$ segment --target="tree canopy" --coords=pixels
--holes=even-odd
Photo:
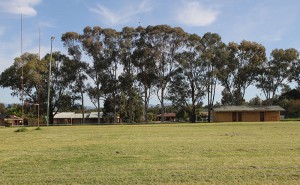
[[[165,25],[150,26],[133,28],[125,26],[120,32],[113,29],[86,26],[81,34],[72,31],[64,33],[61,39],[68,52],[68,56],[55,51],[51,62],[48,53],[40,61],[38,55],[30,53],[25,53],[21,56],[16,58],[13,64],[0,74],[0,86],[12,89],[12,95],[20,97],[21,89],[21,68],[24,67],[24,94],[27,102],[37,102],[38,85],[40,82],[41,100],[45,100],[48,78],[48,66],[50,61],[53,65],[51,92],[51,107],[52,117],[57,111],[78,109],[78,102],[81,102],[81,110],[84,114],[85,101],[84,96],[88,95],[98,112],[98,117],[100,122],[101,101],[105,99],[105,106],[103,110],[106,115],[111,115],[115,123],[118,115],[125,121],[130,122],[147,121],[148,109],[150,99],[156,94],[159,101],[162,121],[164,120],[166,98],[174,107],[188,114],[191,122],[196,122],[196,109],[203,104],[204,96],[208,99],[207,105],[210,111],[214,104],[217,86],[222,86],[222,105],[240,105],[244,103],[246,90],[249,86],[254,85],[262,91],[271,106],[277,92],[287,82],[294,81],[299,84],[299,55],[297,50],[293,48],[287,49],[273,49],[268,60],[266,56],[265,47],[258,43],[244,40],[239,43],[231,42],[227,44],[223,43],[220,34],[207,32],[202,36],[185,32],[182,28]],[[260,103],[257,98],[250,101],[254,104]],[[46,102],[42,101],[41,107],[44,112]]]

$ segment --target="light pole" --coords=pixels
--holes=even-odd
[[[47,108],[47,126],[49,126],[49,119],[50,111],[49,113],[50,105],[50,93],[51,77],[51,69],[52,53],[52,46],[53,40],[56,38],[52,36],[51,37],[51,46],[50,55],[49,70],[48,86],[48,93]]]

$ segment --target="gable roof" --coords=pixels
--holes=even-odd
[[[59,112],[61,113],[57,113],[54,117],[56,119],[70,119],[74,117],[75,116],[75,112]]]
[[[75,113],[73,118],[75,119],[76,117],[76,119],[80,118],[81,120],[82,116],[82,113]],[[84,113],[84,118],[89,118],[87,117],[91,114],[87,113]]]
[[[82,117],[82,113],[68,112],[61,112],[57,113],[54,117],[56,119],[81,119]],[[86,118],[98,118],[98,113],[96,112],[92,112],[90,113],[85,113],[84,116]],[[100,118],[102,118],[103,112],[100,112]]]
[[[91,112],[88,117],[89,118],[98,118],[98,112]],[[103,114],[103,112],[100,112],[100,118],[102,118]]]
[[[176,117],[176,114],[174,113],[164,113],[164,117]],[[161,117],[163,115],[160,114],[158,115],[157,116],[157,117]]]
[[[213,108],[214,113],[215,112],[243,112],[248,111],[257,112],[261,112],[280,111],[285,111],[282,107],[278,106],[261,106],[257,107],[243,106],[221,106],[223,107]]]
[[[21,120],[22,122],[22,118],[20,117],[18,117],[14,115],[8,115],[3,119],[7,121],[8,120]]]

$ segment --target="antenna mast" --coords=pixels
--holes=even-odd
[[[38,109],[38,117],[37,124],[38,122],[38,127],[40,127],[40,75],[39,73],[38,79],[38,105],[37,103]],[[39,30],[39,64],[41,59],[40,58],[40,27]],[[40,71],[38,71],[39,72],[40,74]]]
[[[23,33],[23,28],[22,13],[21,15],[21,58],[20,56],[21,62],[21,75],[22,91],[21,95],[22,107],[22,125],[24,125],[24,71],[23,66],[24,66],[22,58],[23,52],[23,36],[22,31]]]

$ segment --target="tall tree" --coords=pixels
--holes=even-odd
[[[139,36],[136,41],[136,48],[133,54],[134,59],[133,63],[137,70],[137,80],[140,85],[139,85],[142,90],[144,107],[143,112],[143,120],[144,122],[148,122],[147,114],[148,110],[149,103],[151,95],[154,93],[153,87],[157,81],[156,71],[155,58],[155,50],[151,47],[153,46],[149,43],[149,39],[148,34],[144,28],[139,26],[136,30],[139,35]]]
[[[24,53],[21,57],[17,57],[14,62],[13,65],[8,68],[3,72],[2,73],[0,77],[0,83],[1,87],[10,88],[12,91],[12,96],[16,96],[21,97],[22,87],[21,80],[20,82],[21,76],[21,69],[23,65],[24,75],[24,94],[26,98],[36,103],[36,99],[37,85],[39,75],[37,71],[41,71],[46,72],[45,61],[41,61],[44,63],[42,65],[38,63],[39,59],[38,55],[36,54],[28,53]]]
[[[217,78],[219,70],[223,64],[224,60],[226,60],[226,45],[221,41],[221,37],[218,34],[209,32],[205,34],[204,35],[201,40],[201,46],[200,48],[202,53],[201,57],[206,67],[208,83],[207,84],[207,92],[206,96],[207,96],[208,118],[208,122],[210,122],[211,115],[211,111],[213,107],[215,98],[215,95],[217,83]]]
[[[50,93],[51,91],[50,112],[52,113],[49,117],[51,125],[53,122],[53,116],[59,111],[64,110],[68,110],[74,105],[76,97],[72,95],[69,91],[69,86],[71,82],[69,77],[70,73],[66,73],[63,69],[70,64],[70,60],[67,56],[63,55],[58,52],[53,53],[52,61],[50,61],[50,56],[48,53],[41,61],[37,54],[25,53],[20,58],[16,58],[14,63],[0,75],[0,82],[1,86],[9,88],[13,91],[12,94],[14,96],[20,96],[21,94],[22,88],[20,80],[21,72],[21,67],[23,64],[24,74],[24,86],[25,102],[30,103],[37,103],[38,82],[41,82],[40,90],[41,100],[40,104],[41,110],[41,114],[46,114],[46,101],[42,101],[47,99],[48,79],[48,69],[49,62],[53,62],[52,69],[51,82],[51,86]]]
[[[25,103],[38,103],[38,82],[43,80],[45,73],[47,70],[47,63],[44,59],[40,61],[37,54],[25,53],[20,57],[15,58],[14,63],[8,68],[0,75],[0,86],[12,89],[12,96],[21,97],[22,89],[22,85],[20,80],[21,78],[21,69],[23,65],[24,72],[23,78],[24,86],[24,97]],[[46,102],[40,102],[41,113],[44,113]]]
[[[100,101],[104,94],[103,93],[103,89],[102,87],[104,79],[106,79],[106,75],[105,70],[108,68],[109,64],[107,61],[108,60],[105,56],[105,51],[106,47],[104,42],[105,38],[104,30],[100,27],[96,26],[92,28],[88,26],[84,28],[83,33],[80,37],[82,45],[82,47],[85,52],[92,60],[92,66],[88,66],[87,72],[88,76],[93,80],[93,84],[89,84],[87,90],[89,96],[93,103],[97,109],[98,115],[98,123],[100,123],[100,110],[101,112],[100,105]]]
[[[200,104],[205,94],[207,87],[208,82],[207,79],[207,74],[205,68],[206,68],[205,64],[201,58],[202,52],[201,48],[202,46],[200,37],[192,33],[188,38],[186,42],[185,49],[182,53],[177,54],[176,58],[179,64],[179,66],[174,75],[168,89],[168,99],[170,99],[175,107],[181,108],[188,113],[190,118],[190,122],[195,123],[196,121],[196,109]]]
[[[260,73],[258,77],[257,78],[257,82],[256,87],[262,90],[262,91],[265,96],[268,103],[268,105],[272,105],[273,103],[274,98],[278,89],[279,88],[283,86],[285,81],[292,77],[293,71],[295,70],[294,67],[294,63],[298,60],[299,56],[298,51],[292,48],[290,49],[285,49],[287,50],[280,49],[276,49],[272,51],[271,55],[271,59],[263,64],[260,68]]]
[[[164,122],[164,115],[165,111],[164,106],[164,101],[166,92],[165,92],[168,85],[170,81],[172,76],[177,68],[177,65],[175,61],[175,55],[183,48],[184,44],[184,40],[186,39],[187,35],[181,28],[177,27],[173,28],[169,26],[165,25],[159,25],[155,26],[149,26],[145,29],[149,35],[149,41],[151,45],[154,50],[155,55],[158,80],[158,82],[156,86],[156,90],[157,96],[161,104],[162,109],[161,113],[162,117],[161,121]]]
[[[85,112],[84,99],[84,95],[86,91],[86,86],[85,82],[87,79],[86,71],[88,67],[88,64],[82,61],[82,53],[83,53],[80,42],[80,35],[75,32],[68,32],[64,34],[63,33],[62,38],[61,38],[63,42],[65,47],[67,47],[69,55],[73,56],[73,60],[71,64],[64,69],[65,70],[70,74],[74,74],[70,76],[70,81],[74,82],[70,87],[75,94],[78,93],[80,94],[81,100],[82,122],[83,123],[85,118],[84,114]]]
[[[102,86],[103,91],[106,96],[107,97],[111,96],[112,97],[113,107],[113,118],[114,116],[113,122],[116,123],[117,109],[117,100],[118,88],[119,84],[117,78],[117,73],[119,61],[119,49],[120,49],[119,45],[120,33],[113,29],[105,29],[104,28],[103,33],[105,35],[104,44],[106,49],[104,51],[104,56],[107,64],[107,68],[104,70],[105,76]]]
[[[75,94],[73,92],[71,88],[70,90],[71,85],[74,81],[75,80],[71,77],[75,75],[76,71],[66,70],[69,66],[73,64],[73,62],[70,58],[65,55],[60,53],[61,52],[54,52],[53,54],[52,61],[50,61],[48,53],[45,57],[45,60],[52,62],[52,68],[50,92],[50,113],[49,118],[50,124],[53,124],[53,118],[58,112],[65,111],[69,111],[75,108],[77,108],[77,106],[76,101],[80,98]],[[47,89],[44,82],[43,82],[42,86],[45,85],[42,88],[42,94],[46,94],[44,90],[43,89]],[[46,64],[48,65],[49,62]]]
[[[259,66],[263,64],[266,60],[265,47],[255,42],[243,41],[239,44],[232,42],[228,44],[227,49],[227,60],[224,61],[224,65],[219,69],[218,78],[223,86],[224,86],[222,101],[223,104],[236,105],[241,105],[244,101],[244,97],[246,89],[255,82],[255,79],[258,74]]]
[[[130,27],[124,27],[121,32],[120,43],[120,62],[123,66],[123,73],[121,74],[120,81],[122,83],[122,87],[126,89],[128,97],[129,97],[128,101],[129,107],[129,122],[133,122],[133,92],[135,77],[135,69],[133,63],[133,54],[136,48],[136,47],[135,43],[137,34],[135,29]]]
[[[1,103],[0,104],[0,114],[6,113],[7,112],[5,104]]]

